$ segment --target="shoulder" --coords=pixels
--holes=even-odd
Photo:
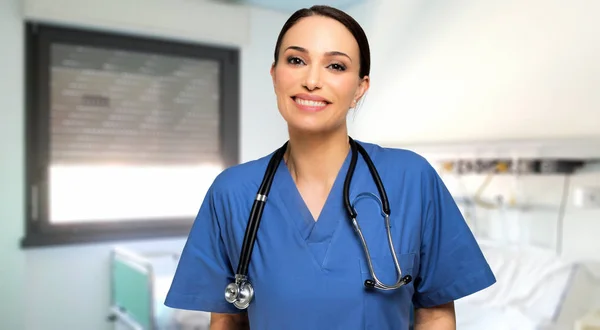
[[[269,161],[274,152],[257,159],[234,165],[225,169],[216,176],[211,186],[210,190],[213,195],[229,195],[235,192],[244,192],[248,189],[258,189]]]
[[[376,166],[386,168],[396,172],[415,174],[420,174],[425,177],[430,178],[437,173],[437,172],[430,162],[424,157],[416,152],[411,150],[401,148],[389,147],[385,147],[375,143],[356,141],[362,145],[372,159]]]

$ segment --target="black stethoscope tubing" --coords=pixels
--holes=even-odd
[[[274,177],[279,164],[280,163],[289,143],[287,141],[283,146],[278,149],[270,160],[259,188],[250,213],[241,251],[240,258],[236,274],[247,276],[248,268],[257,233],[266,201],[271,188]]]
[[[352,151],[352,156],[349,168],[345,178],[343,194],[344,201],[347,212],[350,218],[353,219],[357,217],[357,214],[350,202],[349,193],[350,184],[356,167],[358,155],[356,151],[357,149],[362,156],[365,162],[366,162],[374,182],[377,187],[381,199],[383,212],[388,216],[390,216],[390,208],[387,195],[380,177],[373,163],[365,149],[351,138],[349,138],[350,144]]]
[[[390,208],[388,198],[378,173],[366,150],[348,136],[352,154],[350,164],[345,178],[343,190],[343,197],[346,210],[351,220],[353,227],[360,238],[366,256],[369,269],[373,279],[365,281],[364,285],[368,288],[376,288],[384,290],[394,290],[410,282],[411,275],[403,276],[401,268],[394,248],[390,230]],[[395,284],[391,285],[384,284],[377,278],[365,238],[357,221],[357,213],[350,202],[349,193],[350,186],[357,163],[359,153],[363,156],[380,196],[379,202],[385,219],[389,245],[397,272],[399,276]],[[289,140],[274,153],[269,162],[250,212],[241,250],[237,271],[235,275],[235,282],[229,284],[225,290],[225,299],[240,309],[247,308],[254,295],[254,290],[252,285],[248,280],[247,276],[250,260],[265,204],[273,182],[277,168],[282,160],[288,146]]]
[[[286,142],[283,146],[279,148],[271,158],[269,162],[249,215],[248,222],[241,250],[240,258],[236,274],[247,276],[248,269],[257,233],[268,194],[269,194],[276,171],[290,142]],[[351,182],[356,166],[358,159],[358,152],[362,155],[372,176],[381,198],[383,212],[390,217],[390,208],[387,195],[380,177],[373,163],[365,149],[353,139],[349,137],[349,142],[352,152],[352,156],[348,170],[344,181],[343,194],[344,202],[347,212],[351,219],[355,219],[358,215],[350,203],[349,192]]]

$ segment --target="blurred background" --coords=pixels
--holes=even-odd
[[[309,1],[249,0],[103,0],[0,0],[0,297],[0,329],[203,329],[207,315],[165,309],[162,303],[189,226],[212,180],[224,167],[262,157],[286,141],[287,127],[277,111],[269,73],[277,34],[288,16],[297,9],[315,4]],[[320,2],[345,10],[360,22],[370,39],[372,54],[371,89],[357,110],[350,113],[348,120],[353,137],[386,146],[413,149],[431,161],[449,187],[498,277],[498,285],[457,302],[459,329],[600,329],[600,119],[600,2],[592,0],[552,1],[329,0]]]

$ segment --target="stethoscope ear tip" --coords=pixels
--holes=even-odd
[[[396,287],[398,287],[409,284],[412,280],[412,276],[410,275],[407,275],[403,276]],[[376,284],[376,282],[374,280],[368,279],[369,280],[365,280],[364,284],[365,288],[369,289],[373,289],[377,287]]]
[[[375,282],[372,280],[365,280],[364,285],[367,289],[371,289],[375,288]]]

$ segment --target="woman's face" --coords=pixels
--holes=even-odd
[[[304,133],[326,133],[345,128],[347,113],[365,93],[369,86],[369,77],[359,77],[360,61],[359,47],[351,32],[342,24],[333,19],[320,16],[311,16],[299,20],[285,35],[282,41],[277,64],[271,70],[279,110],[291,130]]]

